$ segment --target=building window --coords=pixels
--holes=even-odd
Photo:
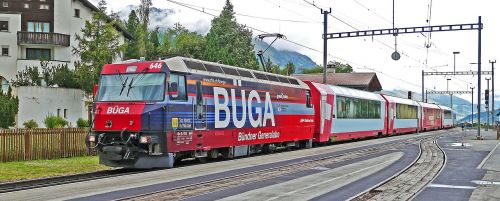
[[[2,56],[9,56],[9,48],[7,47],[3,47],[1,48],[2,50],[1,49]]]
[[[51,58],[51,50],[49,49],[31,48],[27,48],[26,51],[26,59],[31,60],[50,60]]]
[[[2,6],[3,4],[3,7],[9,7],[9,2],[3,2]]]
[[[6,79],[1,76],[0,77],[0,89],[5,93],[7,93],[9,87],[9,83]]]
[[[24,3],[24,7],[25,9],[29,9],[30,7],[30,3]]]
[[[8,21],[0,21],[0,31],[2,31],[7,32],[8,30]]]
[[[43,32],[47,33],[50,32],[50,23],[46,22],[28,22],[28,26],[27,28],[28,32]]]
[[[66,118],[67,118],[67,113],[68,109],[64,109],[63,113],[63,117]]]
[[[60,113],[61,109],[57,109],[57,117],[60,117]]]
[[[74,17],[80,18],[80,9],[74,9]]]
[[[40,9],[47,10],[49,10],[49,5],[47,4],[40,4]]]

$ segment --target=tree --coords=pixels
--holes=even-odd
[[[11,84],[16,87],[21,86],[41,86],[42,82],[42,78],[40,77],[40,73],[37,66],[27,66],[24,70],[17,72],[16,77],[15,79],[11,80]]]
[[[205,44],[205,38],[201,35],[195,32],[191,32],[184,27],[180,23],[176,23],[173,27],[168,29],[164,32],[163,37],[162,44],[160,44],[159,50],[160,54],[168,56],[182,56],[192,58],[202,59],[203,53],[203,48]]]
[[[291,61],[289,61],[285,66],[285,68],[283,69],[281,74],[286,75],[291,75],[295,73],[295,64]]]
[[[81,29],[82,35],[75,34],[75,39],[80,43],[75,47],[73,47],[72,53],[81,57],[81,64],[87,67],[87,71],[92,72],[92,79],[87,81],[93,83],[97,83],[103,64],[112,63],[114,59],[120,56],[121,52],[125,49],[125,45],[120,45],[118,38],[119,38],[119,34],[114,26],[116,22],[108,17],[105,13],[106,9],[106,1],[101,0],[98,5],[98,10],[93,13],[91,19],[86,21],[84,27]]]
[[[237,23],[234,15],[233,6],[229,0],[226,0],[226,3],[220,15],[212,20],[212,25],[210,30],[206,37],[206,44],[203,53],[203,59],[206,60],[216,62],[221,61],[225,64],[253,69],[257,69],[259,68],[252,45],[252,32],[243,25]]]
[[[61,64],[53,66],[49,66],[49,62],[45,61],[40,61],[40,65],[41,71],[40,71],[38,66],[27,67],[23,70],[18,72],[15,79],[11,82],[13,86],[56,86],[66,88],[81,88],[82,85],[79,84],[75,70],[69,69],[68,64]],[[89,78],[85,81],[88,82]]]
[[[307,69],[303,69],[302,74],[311,74],[322,73],[323,71],[323,67],[321,66],[315,66],[317,67]]]
[[[13,96],[11,90],[13,90],[9,87],[8,91],[11,91],[7,93],[5,93],[0,89],[0,128],[8,128],[14,126],[15,126],[15,118],[18,112],[19,105],[19,101],[17,97]]]
[[[147,56],[147,50],[149,35],[148,29],[149,21],[149,15],[152,4],[151,0],[141,0],[141,3],[138,10],[139,24],[139,26],[137,30],[137,49],[140,56]]]
[[[352,73],[353,71],[353,69],[351,65],[349,64],[345,64],[335,61],[331,61],[327,63],[329,64],[328,65],[333,67],[334,68],[336,73]],[[323,71],[323,66],[320,65],[313,68],[307,69],[303,69],[303,74],[307,74],[322,73]]]
[[[149,33],[149,38],[147,42],[148,47],[147,50],[147,59],[150,60],[159,59],[157,58],[161,56],[159,53],[160,42],[159,37],[159,27],[157,27]]]
[[[139,20],[135,11],[136,10],[132,10],[129,15],[127,20],[125,24],[128,34],[129,33],[136,39],[138,38]],[[139,58],[139,52],[137,47],[138,45],[137,40],[131,40],[127,42],[127,48],[125,52],[125,58],[129,59],[134,58]]]
[[[330,61],[329,64],[334,66],[332,67],[334,67],[336,71],[334,72],[339,73],[349,73],[353,72],[353,69],[351,65],[349,64],[344,64],[337,61],[333,61],[335,62]]]

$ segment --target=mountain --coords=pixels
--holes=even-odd
[[[279,50],[273,47],[272,46],[268,48],[269,45],[269,44],[260,40],[254,40],[254,49],[256,53],[260,50],[264,51],[267,47],[268,49],[264,54],[265,61],[269,57],[273,63],[277,64],[283,67],[290,61],[294,63],[296,67],[296,73],[301,73],[303,69],[307,68],[311,68],[317,66],[317,65],[312,59],[307,56],[295,51],[285,50]],[[178,22],[182,19],[175,19],[176,10],[171,9],[167,9],[152,7],[150,13],[150,29],[154,29],[155,27],[159,27],[160,31],[164,31],[173,26],[174,22]],[[206,24],[201,21],[197,21],[193,22],[187,23],[182,23],[185,27],[192,31],[195,31],[201,34],[205,35],[210,28],[210,23]],[[121,20],[127,20],[129,15],[132,10],[137,10],[139,6],[129,5],[123,9],[116,13]]]
[[[269,44],[260,40],[256,39],[254,42],[254,50],[256,53],[261,50],[263,51],[267,49],[267,50],[264,54],[264,62],[269,57],[274,64],[278,64],[279,66],[283,67],[290,61],[294,63],[296,67],[295,73],[301,73],[303,69],[310,68],[317,66],[317,64],[309,57],[305,55],[299,53],[295,51],[283,50],[279,50],[273,47],[274,46],[269,47]]]

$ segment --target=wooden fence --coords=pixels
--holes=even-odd
[[[60,129],[0,129],[0,162],[31,160],[42,159],[51,159],[69,157],[91,155],[95,155],[95,152],[90,151],[85,144],[85,139],[88,129],[82,128],[62,128]]]

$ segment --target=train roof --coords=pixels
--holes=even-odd
[[[453,111],[453,109],[451,109],[451,108],[446,106],[438,105],[441,109],[446,110]]]
[[[382,95],[388,100],[388,101],[402,104],[411,105],[419,106],[417,102],[413,100],[403,98],[381,94]]]
[[[438,105],[429,103],[421,102],[419,102],[417,103],[423,107],[438,109],[441,109]]]
[[[279,85],[298,88],[309,89],[307,85],[299,79],[289,76],[279,75],[271,73],[227,65],[218,63],[199,60],[190,58],[180,57],[175,57],[164,60],[170,70],[173,71],[187,73],[192,73],[208,75],[217,77],[232,78],[256,82],[267,83],[275,85]]]
[[[337,86],[333,85],[326,85],[331,89],[332,89],[335,95],[339,96],[356,98],[363,99],[372,100],[385,101],[385,100],[381,95],[370,92],[344,87]]]

